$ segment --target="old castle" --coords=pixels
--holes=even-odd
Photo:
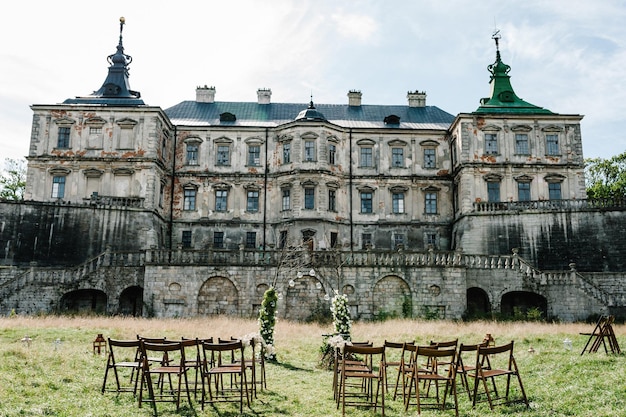
[[[580,115],[556,113],[518,98],[508,76],[511,68],[502,61],[496,37],[496,58],[489,67],[491,91],[473,112],[452,115],[426,103],[426,92],[409,91],[406,105],[363,105],[361,91],[349,91],[347,104],[272,103],[270,89],[259,89],[257,102],[217,101],[215,87],[197,87],[195,101],[184,101],[168,109],[146,105],[138,92],[130,89],[128,69],[132,58],[124,52],[121,20],[118,50],[109,57],[109,73],[101,88],[90,95],[68,99],[60,104],[34,104],[25,202],[0,202],[0,311],[24,313],[80,311],[167,317],[220,314],[255,316],[265,290],[273,285],[280,293],[279,315],[291,319],[307,319],[317,308],[326,308],[334,291],[348,294],[354,317],[367,319],[382,315],[458,317],[468,314],[524,312],[533,306],[548,317],[574,321],[599,313],[623,314],[626,303],[624,286],[626,210],[613,202],[586,200]]]

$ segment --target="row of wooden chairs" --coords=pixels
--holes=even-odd
[[[496,405],[521,401],[529,408],[529,404],[513,353],[514,341],[498,346],[490,346],[485,342],[471,345],[459,344],[457,340],[439,342],[431,341],[428,345],[420,346],[412,342],[386,342],[381,347],[375,347],[369,342],[346,343],[342,348],[336,348],[333,387],[337,408],[341,407],[343,416],[347,405],[370,406],[375,410],[380,407],[383,417],[385,410],[385,394],[391,395],[389,375],[395,367],[396,373],[392,399],[402,397],[406,412],[413,404],[420,415],[423,408],[444,409],[453,408],[458,417],[458,391],[465,391],[473,406],[482,401],[487,402],[492,410]],[[512,380],[517,383],[519,395],[512,396]]]
[[[193,339],[169,340],[165,338],[148,338],[137,336],[137,340],[124,340],[108,339],[108,357],[101,391],[130,392],[138,396],[139,408],[144,403],[152,403],[155,417],[157,413],[156,402],[174,402],[178,411],[182,395],[186,395],[188,402],[192,405],[191,392],[197,401],[199,392],[202,410],[206,404],[214,404],[218,402],[235,401],[239,403],[242,413],[244,402],[249,406],[252,399],[257,397],[257,388],[262,389],[266,388],[266,380],[264,354],[263,350],[257,355],[255,342],[250,343],[251,354],[246,356],[247,343],[235,338],[227,339]],[[107,386],[107,381],[112,373],[116,384],[112,387]]]

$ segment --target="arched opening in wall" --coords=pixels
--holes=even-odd
[[[394,318],[398,317],[409,318],[413,316],[412,297],[410,289],[407,283],[401,278],[397,276],[386,276],[377,282],[373,291],[373,317],[377,320],[383,320],[389,318]]]
[[[330,320],[330,301],[324,299],[325,291],[323,285],[316,277],[308,275],[304,275],[301,277],[292,279],[287,287],[285,299],[285,318],[289,320],[300,321],[323,321],[325,316]]]
[[[119,313],[122,315],[126,315],[136,317],[142,316],[143,306],[143,288],[136,286],[131,286],[122,291],[120,295],[119,304]]]
[[[547,302],[546,298],[536,293],[523,291],[514,291],[505,294],[502,296],[501,305],[501,312],[504,316],[508,316],[517,319],[537,319],[541,318],[545,319],[547,316]],[[537,317],[540,312],[541,316]]]
[[[205,282],[200,289],[198,295],[198,315],[219,315],[223,314],[230,315],[239,315],[239,297],[238,290],[230,279],[223,277],[212,277]]]
[[[483,289],[475,287],[467,289],[466,294],[467,301],[466,314],[467,318],[481,318],[486,316],[491,313],[491,307],[487,293]]]
[[[72,291],[62,295],[59,305],[59,310],[63,313],[86,313],[105,314],[107,305],[107,296],[103,291],[92,289],[84,289],[80,290]]]

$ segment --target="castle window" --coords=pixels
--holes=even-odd
[[[250,212],[258,212],[259,210],[259,191],[255,190],[249,190],[247,193],[247,211]]]
[[[218,166],[226,166],[230,165],[230,147],[227,145],[218,145],[217,148],[217,162],[216,162]]]
[[[431,148],[427,148],[425,149],[424,150],[424,168],[429,169],[435,168],[436,166],[436,156],[435,149]]]
[[[286,211],[291,209],[290,189],[286,188],[285,188],[283,189],[282,190],[282,211]]]
[[[487,182],[488,200],[490,202],[500,202],[500,182],[489,181],[491,182]]]
[[[185,188],[184,190],[183,201],[183,210],[188,211],[192,211],[196,209],[196,198],[197,190],[194,188]]]
[[[546,154],[552,156],[556,155],[560,155],[558,136],[558,134],[547,134],[546,137]]]
[[[495,133],[486,133],[485,136],[485,154],[492,155],[497,155],[498,153],[498,145],[497,134]]]
[[[372,246],[372,237],[371,233],[363,233],[361,237],[362,243],[362,249],[367,249]]]
[[[373,211],[373,193],[368,191],[364,191],[360,193],[361,203],[361,213],[366,213],[366,214],[374,212]]]
[[[287,245],[288,237],[288,231],[284,230],[280,232],[278,246],[279,249],[283,249]]]
[[[425,195],[425,213],[428,214],[437,214],[437,193],[435,192],[427,192]]]
[[[306,140],[304,143],[304,160],[308,162],[316,161],[315,142],[312,140]]]
[[[260,149],[261,149],[259,145],[249,145],[248,148],[248,165],[251,166],[259,166],[260,164]]]
[[[215,231],[213,237],[213,244],[214,248],[224,248],[224,232],[221,232]]]
[[[216,190],[215,211],[219,212],[223,212],[227,211],[228,190]]]
[[[53,178],[52,191],[52,198],[60,198],[58,199],[64,198],[64,192],[66,180],[66,176],[54,176]]]
[[[328,149],[328,163],[331,165],[335,165],[336,163],[336,146],[333,144],[329,144]]]
[[[405,244],[405,235],[401,233],[394,233],[393,239],[393,248],[397,249],[404,248]]]
[[[285,143],[283,143],[283,163],[286,164],[291,162],[291,143],[287,142]]]
[[[426,238],[425,240],[427,248],[432,247],[433,249],[437,249],[437,234],[432,232],[427,232],[426,234]]]
[[[70,138],[70,127],[59,127],[58,131],[58,135],[57,148],[69,148]]]
[[[338,233],[336,232],[331,232],[330,235],[330,244],[331,248],[336,248],[338,243]]]
[[[249,249],[251,248],[255,248],[256,246],[256,232],[246,232],[246,240],[245,247]]]
[[[328,210],[334,212],[336,211],[336,191],[335,189],[331,189],[329,190],[328,191]]]
[[[184,230],[186,231],[182,231],[182,238],[181,243],[183,248],[191,248],[192,244],[192,232],[188,230]]]
[[[405,166],[404,159],[404,148],[400,147],[393,147],[392,150],[392,167],[397,167],[401,168]]]
[[[304,209],[314,209],[315,207],[315,188],[313,187],[306,187],[304,190]]]
[[[404,192],[396,192],[392,193],[392,209],[394,214],[401,214],[405,212],[405,196]]]
[[[552,200],[557,200],[561,199],[561,183],[555,182],[550,182],[552,183],[548,183],[549,199]]]
[[[362,146],[360,149],[360,166],[363,167],[373,167],[373,148],[368,146]]]
[[[198,165],[198,145],[194,143],[190,143],[186,145],[186,161],[187,165]]]
[[[517,183],[518,191],[518,201],[529,201],[531,200],[530,189],[530,182],[519,182]]]
[[[519,134],[515,134],[515,153],[521,155],[529,155],[530,153],[529,149],[528,134],[525,133],[521,134],[517,133]]]

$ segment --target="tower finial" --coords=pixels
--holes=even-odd
[[[495,40],[496,48],[497,53],[499,53],[499,40],[501,39],[500,30],[496,28],[495,30],[494,28],[494,32],[491,38]]]

